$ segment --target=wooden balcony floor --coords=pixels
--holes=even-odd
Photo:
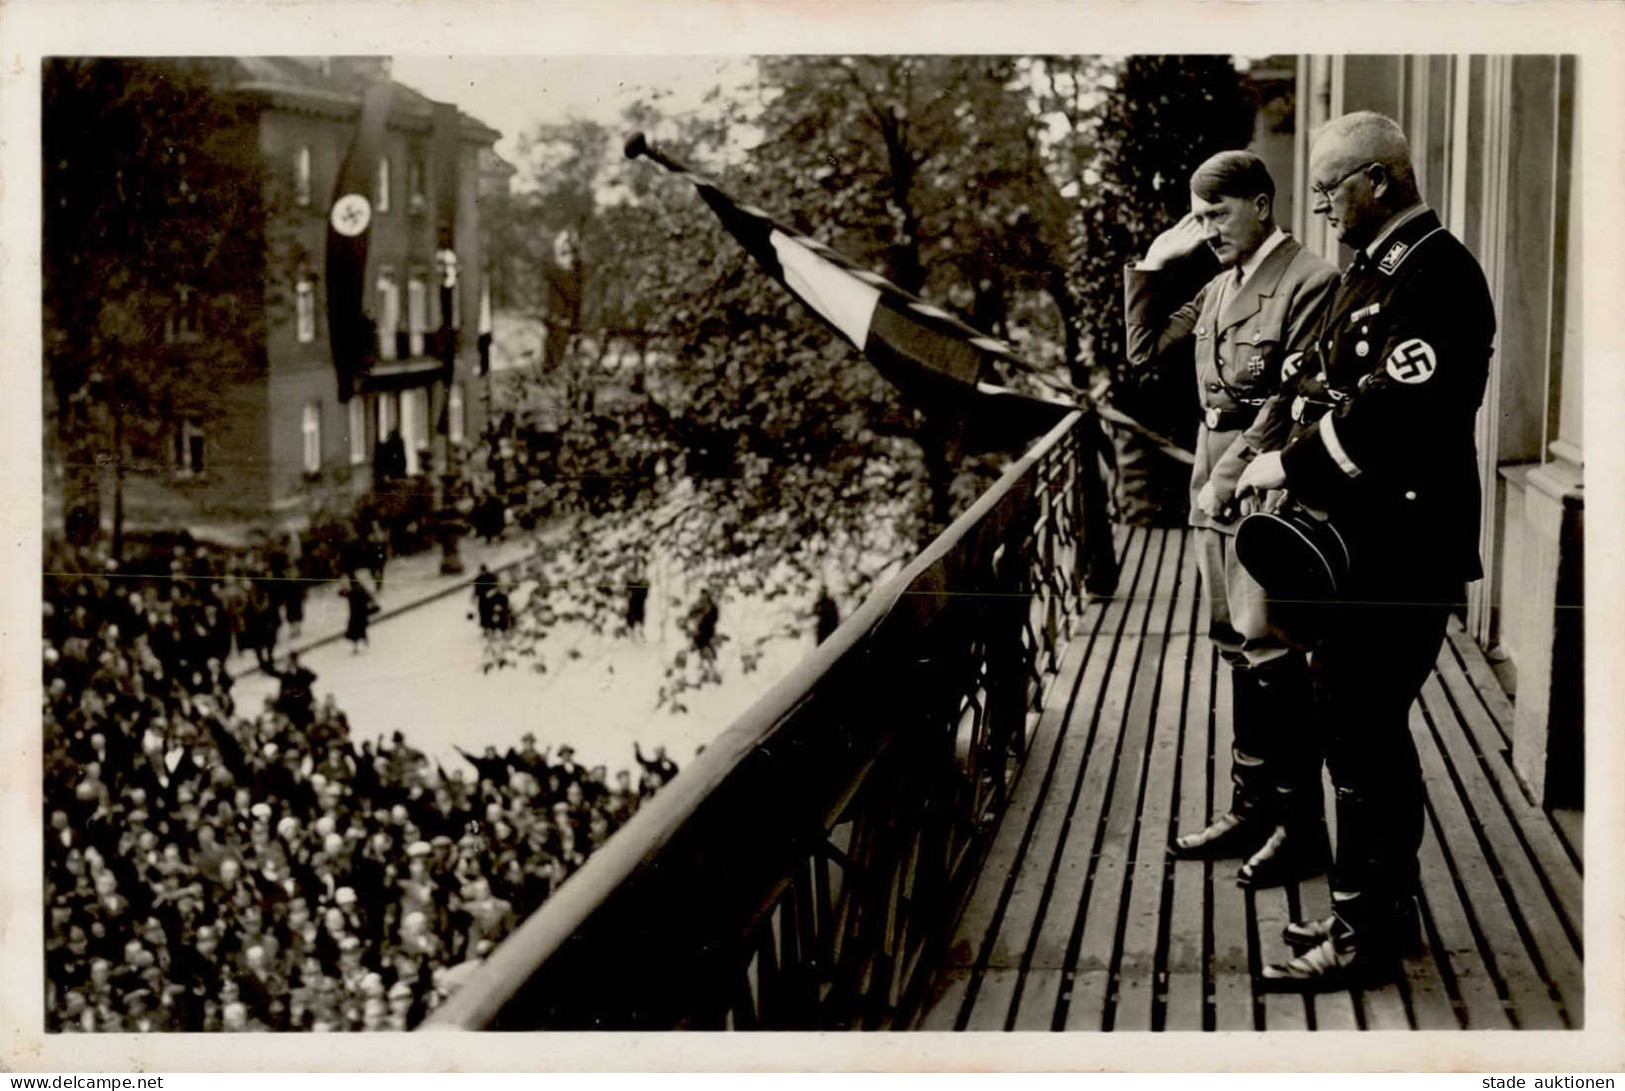
[[[1170,862],[1164,851],[1171,829],[1200,827],[1216,800],[1228,801],[1231,727],[1228,673],[1203,634],[1192,538],[1185,530],[1120,530],[1121,590],[1116,598],[1090,605],[1067,648],[1025,763],[918,1026],[924,1029],[1019,1030],[1507,1029],[1580,1027],[1583,1009],[1581,857],[1543,810],[1530,802],[1510,766],[1511,708],[1477,647],[1455,623],[1410,720],[1427,782],[1428,804],[1422,853],[1424,950],[1405,960],[1403,980],[1377,990],[1309,996],[1258,993],[1253,986],[1255,968],[1285,955],[1279,929],[1290,918],[1322,916],[1330,910],[1326,877],[1253,894],[1233,885],[1238,861]]]

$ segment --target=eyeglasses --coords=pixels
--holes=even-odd
[[[1310,187],[1311,192],[1318,202],[1329,202],[1333,194],[1348,180],[1354,176],[1372,167],[1382,165],[1377,161],[1368,161],[1350,170],[1330,183],[1312,183]]]

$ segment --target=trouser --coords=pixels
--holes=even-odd
[[[1320,735],[1312,721],[1312,692],[1305,655],[1286,644],[1271,620],[1268,600],[1262,587],[1248,574],[1235,555],[1233,536],[1208,527],[1195,528],[1198,567],[1210,618],[1209,636],[1232,671],[1232,812],[1239,816],[1294,823],[1320,819]]]
[[[1392,585],[1381,593],[1367,592],[1336,607],[1336,623],[1326,631],[1312,656],[1317,719],[1327,733],[1327,762],[1336,792],[1337,840],[1332,882],[1334,910],[1352,928],[1378,924],[1407,909],[1416,890],[1424,817],[1424,786],[1410,723],[1410,711],[1439,653],[1451,607],[1463,596],[1460,584],[1417,588]]]

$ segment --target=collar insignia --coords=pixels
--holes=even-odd
[[[1392,275],[1400,264],[1409,248],[1409,244],[1402,242],[1394,242],[1379,263],[1379,269],[1383,274]]]

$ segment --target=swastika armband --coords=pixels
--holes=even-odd
[[[1420,338],[1411,338],[1396,346],[1386,360],[1385,369],[1390,376],[1401,383],[1420,384],[1431,378],[1437,367],[1436,355],[1430,344]]]
[[[1282,381],[1287,381],[1293,378],[1301,368],[1304,353],[1300,351],[1293,353],[1286,357],[1282,364],[1281,375]]]

